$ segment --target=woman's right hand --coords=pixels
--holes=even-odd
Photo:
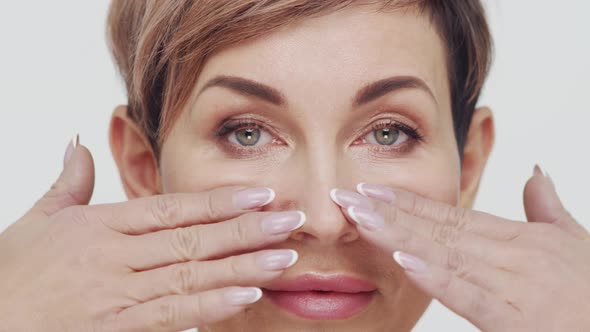
[[[94,168],[90,152],[80,144],[74,149],[70,145],[66,166],[53,188],[29,211],[0,235],[0,331],[176,331],[209,324],[229,317],[259,299],[262,294],[259,288],[245,286],[260,286],[278,276],[297,260],[297,252],[290,250],[255,250],[286,240],[291,232],[305,222],[304,214],[297,211],[274,213],[257,211],[275,197],[273,191],[266,188],[250,189],[227,187],[194,194],[171,194],[138,199],[116,204],[88,205],[94,185]]]

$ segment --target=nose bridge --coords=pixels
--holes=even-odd
[[[340,209],[330,198],[330,191],[335,188],[350,188],[352,179],[350,175],[339,161],[339,157],[332,144],[325,144],[320,147],[311,148],[306,150],[303,166],[298,169],[298,177],[303,180],[300,184],[300,208],[307,214],[307,222],[298,232],[293,235],[295,239],[306,239],[310,241],[316,241],[326,244],[338,242],[349,242],[359,237],[355,227],[348,222]]]

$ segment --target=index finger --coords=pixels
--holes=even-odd
[[[497,240],[507,240],[519,234],[524,224],[519,222],[502,218],[483,212],[454,206],[438,201],[432,200],[409,191],[390,188],[384,185],[361,183],[357,186],[357,191],[367,197],[384,201],[393,205],[405,212],[411,215],[428,220],[447,225],[457,230],[469,232]]]
[[[104,224],[110,228],[121,233],[131,235],[138,235],[161,230],[222,221],[236,217],[246,212],[250,212],[268,204],[276,197],[272,189],[263,187],[259,188],[249,188],[233,186],[217,188],[209,191],[194,193],[181,193],[167,194],[135,199],[126,202],[88,206],[90,211],[86,213],[87,218],[91,215],[97,218]]]

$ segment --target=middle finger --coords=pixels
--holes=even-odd
[[[151,269],[175,263],[193,260],[207,260],[263,247],[283,241],[288,238],[290,232],[302,226],[305,222],[305,214],[300,211],[286,211],[282,212],[255,212],[244,214],[231,220],[210,224],[206,224],[155,232],[133,237],[127,251],[127,265],[135,271]]]

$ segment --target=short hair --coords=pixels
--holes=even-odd
[[[107,25],[107,38],[114,60],[125,83],[128,99],[129,116],[143,129],[155,153],[159,157],[159,148],[181,110],[186,106],[205,62],[207,58],[222,49],[251,38],[258,37],[289,23],[309,17],[320,16],[356,4],[380,4],[380,10],[413,8],[428,16],[446,47],[448,75],[455,137],[461,157],[474,110],[490,66],[492,54],[492,40],[483,7],[479,0],[310,0],[217,0],[213,1],[195,0],[191,1],[171,0],[113,0],[109,10]]]

